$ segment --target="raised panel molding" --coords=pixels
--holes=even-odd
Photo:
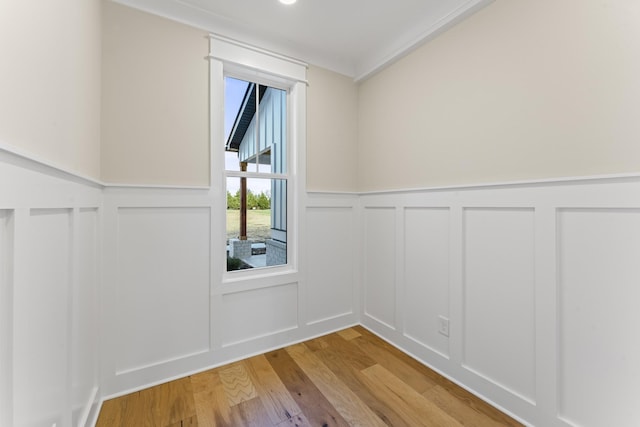
[[[640,359],[640,346],[637,339],[640,316],[638,305],[640,298],[640,209],[562,209],[558,211],[559,321],[559,347],[557,352],[559,372],[558,406],[560,417],[572,425],[590,427],[607,425],[629,427],[640,425],[640,417],[637,406],[639,397],[640,371],[638,363]]]
[[[118,273],[115,285],[116,295],[116,305],[113,309],[117,339],[115,343],[117,351],[116,368],[118,375],[210,351],[210,209],[205,207],[141,207],[118,209],[117,222],[117,259]]]
[[[366,207],[363,212],[363,258],[364,268],[363,281],[364,303],[364,314],[374,320],[391,329],[396,329],[396,243],[396,208],[380,207]]]
[[[223,313],[225,321],[225,326],[222,331],[222,344],[224,348],[244,343],[249,341],[292,330],[298,327],[298,287],[296,283],[233,293],[223,295]]]
[[[640,348],[634,338],[640,316],[635,303],[640,300],[640,262],[640,176],[605,179],[574,179],[540,183],[384,192],[360,195],[363,237],[362,283],[364,298],[381,273],[383,260],[396,259],[388,273],[401,289],[396,306],[403,328],[392,329],[364,312],[361,321],[366,327],[528,425],[557,427],[614,425],[629,426],[640,425],[635,409],[638,395]],[[433,315],[448,314],[450,338],[434,334]],[[384,257],[373,253],[370,236],[380,228],[392,234],[372,239],[387,246]],[[448,347],[448,354],[438,350],[433,339],[442,337]],[[432,284],[447,281],[447,287],[431,288]],[[448,308],[442,295],[445,288],[448,294]]]
[[[465,367],[531,403],[535,402],[535,261],[534,209],[520,209],[466,208],[464,212],[464,301],[464,312],[463,363]]]
[[[88,415],[87,411],[93,405],[97,391],[99,358],[99,338],[95,332],[99,327],[99,319],[98,280],[100,260],[99,240],[99,210],[92,208],[83,208],[76,211],[75,256],[76,264],[72,293],[71,385],[72,425],[81,425]]]
[[[100,216],[102,189],[99,183],[0,147],[0,181],[7,183],[0,194],[0,315],[0,426],[58,425],[91,426],[91,412],[96,413],[100,396],[97,367],[99,331],[97,318],[99,311],[97,296],[101,260],[100,241],[101,229]]]
[[[70,377],[68,360],[70,352],[70,283],[72,278],[71,265],[71,209],[30,209],[28,216],[28,234],[17,238],[23,239],[23,252],[16,254],[16,280],[14,288],[14,373],[14,416],[19,425],[51,425],[56,422],[62,425],[69,423],[67,408],[67,382]]]
[[[354,237],[354,209],[350,207],[308,207],[307,212],[307,248],[308,271],[307,278],[307,319],[308,325],[354,313],[354,294],[352,285],[357,264],[355,260],[359,249]]]
[[[261,278],[259,283],[212,287],[209,273],[218,267],[211,255],[220,222],[207,189],[103,188],[94,183],[26,165],[28,161],[4,161],[0,151],[0,177],[14,183],[0,197],[0,425],[93,425],[100,399],[140,389],[182,375],[321,334],[359,322],[398,347],[530,426],[639,426],[636,410],[640,349],[635,338],[640,319],[637,306],[640,278],[640,176],[631,176],[345,195],[305,195],[300,213],[303,255],[299,270],[286,276]],[[346,231],[349,217],[354,227],[354,267],[343,260],[347,249],[330,250],[333,238]],[[102,328],[91,324],[93,291],[102,278]],[[450,338],[434,334],[431,318],[440,311],[450,317]],[[334,282],[322,289],[325,280],[348,283],[352,276],[352,301]],[[125,370],[118,373],[116,362],[124,351],[126,357]],[[100,358],[101,376],[93,377],[95,357]],[[189,280],[173,281],[170,268]],[[171,282],[181,291],[174,295],[164,285]],[[101,351],[92,355],[97,339],[102,342]],[[442,296],[448,280],[448,305]],[[185,351],[167,351],[178,343]],[[139,341],[128,345],[134,335]]]
[[[334,248],[335,241],[355,240],[359,231],[354,228],[357,197],[353,195],[320,193],[310,194],[300,212],[300,241],[314,240],[314,245],[301,245],[300,262],[292,264],[292,269],[280,274],[268,269],[253,272],[247,277],[218,280],[222,263],[217,261],[224,253],[222,248],[224,212],[212,204],[211,192],[189,189],[137,188],[107,188],[104,207],[105,288],[104,297],[107,350],[103,356],[104,395],[109,397],[157,384],[168,378],[183,375],[295,342],[354,324],[358,317],[355,283],[360,263],[352,259],[358,256],[359,246],[350,252],[347,245]],[[165,306],[190,302],[190,311],[167,312]],[[170,269],[185,279],[175,283],[164,269]],[[206,270],[210,277],[193,280],[189,276]],[[130,331],[123,331],[124,325],[135,325],[136,340]],[[198,317],[195,328],[188,319],[195,312]],[[184,292],[185,286],[197,291],[187,296]],[[187,339],[192,339],[186,346],[175,344]],[[184,338],[185,329],[194,333]],[[135,311],[144,305],[141,315]],[[342,252],[345,259],[337,258]],[[174,328],[167,330],[168,323]]]
[[[13,357],[12,353],[13,345],[13,287],[11,271],[13,262],[12,261],[11,250],[13,245],[12,238],[13,233],[11,221],[13,210],[0,210],[0,425],[11,425],[13,418]]]
[[[449,319],[449,272],[450,208],[421,208],[409,207],[404,209],[404,284],[404,335],[445,358],[449,358],[449,338],[438,332],[439,316]]]

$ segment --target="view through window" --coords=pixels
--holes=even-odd
[[[227,271],[274,266],[287,264],[287,184],[288,180],[287,157],[287,93],[283,90],[229,77],[225,77],[225,165],[227,204],[226,217]]]

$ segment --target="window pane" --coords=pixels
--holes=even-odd
[[[287,264],[287,181],[280,179],[264,179],[227,177],[227,211],[226,238],[228,259],[227,264],[227,271],[242,269],[281,265]],[[242,184],[244,179],[246,187]]]
[[[249,83],[245,81],[228,77],[225,80],[225,142],[227,141],[234,125],[238,111],[240,110],[243,99],[248,87]]]
[[[286,148],[287,146],[286,105],[286,91],[270,88],[263,102],[267,104],[263,109],[265,111],[265,136],[271,161],[263,163],[270,165],[273,173],[287,174],[287,152]]]
[[[227,153],[227,170],[244,170],[252,172],[274,173],[283,174],[287,172],[286,165],[286,91],[266,86],[226,77],[225,82],[225,149]]]

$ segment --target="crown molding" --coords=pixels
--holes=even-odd
[[[418,48],[446,31],[495,1],[496,0],[470,0],[432,24],[426,24],[421,28],[414,28],[414,32],[410,32],[403,38],[399,38],[395,43],[387,47],[383,47],[376,53],[369,55],[356,66],[356,73],[353,77],[356,82],[363,81],[396,62]]]
[[[461,21],[493,2],[495,0],[469,0],[434,23],[430,21],[407,29],[406,33],[380,47],[376,52],[366,55],[361,60],[340,58],[330,52],[306,48],[286,39],[263,34],[241,23],[216,14],[181,0],[111,0],[111,1],[203,30],[209,33],[217,34],[250,45],[254,46],[330,70],[352,78],[357,82],[365,80],[408,54],[425,43],[433,39]]]
[[[285,57],[314,65],[351,77],[355,76],[355,65],[349,62],[336,60],[333,56],[325,52],[307,50],[287,40],[275,37],[266,37],[262,34],[242,24],[217,15],[209,11],[183,2],[179,0],[110,0],[113,2],[196,28],[208,33],[234,40],[240,43],[256,47],[266,51],[274,52]]]

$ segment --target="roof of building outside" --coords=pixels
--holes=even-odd
[[[231,132],[225,145],[225,151],[238,152],[239,147],[256,112],[256,83],[249,83],[239,110],[237,115]],[[267,86],[259,85],[259,100],[261,101],[266,91]]]

